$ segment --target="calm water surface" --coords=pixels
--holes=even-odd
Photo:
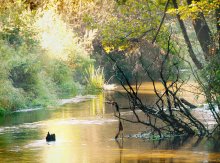
[[[117,131],[118,120],[113,115],[113,108],[104,102],[106,98],[114,97],[124,105],[126,101],[118,95],[106,93],[100,95],[93,99],[77,104],[67,104],[61,107],[37,110],[30,112],[25,112],[15,113],[11,116],[8,116],[0,119],[0,162],[13,163],[21,162],[24,163],[30,162],[49,163],[118,163],[122,162],[135,163],[149,162],[152,163],[162,163],[173,162],[177,163],[186,162],[220,162],[220,139],[208,139],[199,140],[196,138],[185,138],[172,140],[158,141],[153,141],[131,138],[126,138],[117,142],[113,139]],[[145,126],[130,124],[124,122],[125,135],[137,133],[146,130]],[[52,143],[46,143],[45,138],[48,131],[56,134],[57,141]],[[152,102],[154,95],[146,94],[146,102]],[[125,111],[124,114],[130,114]]]

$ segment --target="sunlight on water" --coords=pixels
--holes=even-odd
[[[104,102],[105,97],[104,92],[103,94],[99,94],[96,99],[92,99],[91,101],[91,105],[90,107],[92,115],[98,115],[96,114],[103,115],[105,113],[105,109]]]
[[[199,88],[198,84],[194,83],[196,82],[190,82],[190,81],[186,83],[188,84],[184,84],[181,88],[179,92],[179,96],[183,97],[188,100],[192,102],[197,103],[199,104],[204,102],[204,98],[201,94],[201,92]],[[144,82],[142,83],[136,87],[136,85],[132,85],[132,87],[134,90],[138,90],[138,93],[144,95],[148,94],[149,95],[153,95],[155,94],[154,87],[152,83],[153,82]],[[164,92],[165,89],[164,88],[163,84],[160,82],[155,82],[155,87],[157,91],[159,94]],[[118,86],[117,91],[124,92],[126,91],[120,86]],[[167,82],[168,86],[172,83],[171,82]],[[125,87],[129,90],[128,91],[130,90],[129,87]],[[199,95],[201,96],[196,96]],[[136,89],[137,88],[139,89]]]
[[[216,161],[220,161],[220,159],[215,159],[217,158],[215,157],[220,158],[220,154],[211,154],[204,152],[183,151],[163,150],[156,150],[158,151],[152,150],[154,151],[151,151],[139,154],[129,154],[125,155],[125,158],[128,160],[149,160],[161,162],[165,161],[170,162],[174,161],[175,162],[186,162],[190,163],[201,162]]]
[[[198,141],[197,138],[166,140],[160,142],[156,141],[151,141],[133,138],[129,138],[119,139],[119,142],[115,141],[114,137],[117,131],[118,121],[113,115],[113,107],[105,103],[106,96],[119,100],[121,105],[126,105],[126,100],[115,94],[101,94],[90,100],[81,103],[69,104],[56,108],[36,110],[29,112],[22,112],[14,113],[11,117],[6,117],[0,121],[0,162],[21,162],[25,163],[29,162],[56,163],[110,163],[115,162],[122,163],[127,162],[131,163],[146,162],[156,163],[171,162],[179,163],[186,162],[194,163],[205,162],[220,162],[220,144],[218,140],[210,139]],[[125,130],[123,135],[133,134],[146,130],[146,126],[123,122]],[[48,143],[45,138],[48,131],[56,134],[56,141]],[[147,102],[151,102],[156,97],[151,94],[147,96]],[[131,116],[131,112],[123,112],[122,116]]]
[[[141,83],[141,85],[137,85],[138,91],[138,93],[143,94],[155,94],[154,89],[152,82],[145,82]],[[156,89],[160,92],[164,90],[164,88],[162,84],[163,83],[157,82],[156,81],[155,87],[156,85]],[[126,91],[122,88],[124,87],[119,86],[117,88],[118,91],[124,92]],[[136,85],[131,85],[134,90],[136,90]],[[128,86],[125,87],[129,90],[130,90]]]

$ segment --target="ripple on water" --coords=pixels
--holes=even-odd
[[[13,152],[17,152],[21,151],[21,148],[19,146],[16,146],[12,147],[9,151]]]
[[[72,142],[72,140],[69,141],[60,139],[55,141],[48,142],[44,139],[40,139],[42,140],[35,140],[24,146],[25,149],[27,149],[27,148],[32,150],[36,150],[41,148],[43,147],[47,147],[49,145],[58,146],[62,146],[66,144],[68,144]]]
[[[86,120],[72,119],[68,119],[70,120],[65,120],[57,122],[58,125],[76,125],[80,124],[85,125],[102,125],[106,123],[110,123],[118,121],[115,119],[100,119],[96,120],[98,119],[94,120]]]
[[[0,134],[3,134],[4,130],[4,128],[0,128]]]
[[[35,122],[33,123],[25,123],[18,126],[21,128],[37,128],[42,126],[46,126],[47,124],[43,122]]]
[[[45,139],[41,139],[43,140],[36,140],[24,146],[24,148],[37,148],[47,145],[47,144]]]
[[[21,129],[34,129],[38,128],[42,126],[46,126],[48,124],[41,122],[35,122],[33,123],[26,123],[18,125],[10,126],[1,127],[0,130],[0,134],[11,133],[16,133],[20,132]]]
[[[44,108],[39,108],[41,107],[37,108],[34,108],[22,109],[14,111],[14,113],[24,112],[28,112],[35,111],[43,109]]]
[[[60,99],[58,103],[61,105],[72,103],[78,103],[86,101],[92,99],[96,98],[96,96],[94,95],[88,95],[84,96],[77,96],[73,98],[67,99]]]
[[[0,134],[9,133],[17,133],[19,129],[19,127],[15,126],[8,126],[0,128]]]

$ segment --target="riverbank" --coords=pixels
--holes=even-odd
[[[52,107],[66,105],[64,104],[77,103],[83,102],[96,98],[97,96],[95,95],[78,95],[72,98],[62,99],[58,99],[57,103],[56,103],[52,106],[43,107],[43,106],[36,107],[24,108],[20,108],[14,111],[10,111],[2,109],[0,111],[0,116],[4,116],[10,114],[22,112],[28,112],[35,111],[47,108],[51,108]]]

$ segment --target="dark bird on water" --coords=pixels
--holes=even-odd
[[[50,134],[48,131],[46,138],[47,143],[48,142],[51,141],[55,141],[56,140],[55,135],[56,134]]]

